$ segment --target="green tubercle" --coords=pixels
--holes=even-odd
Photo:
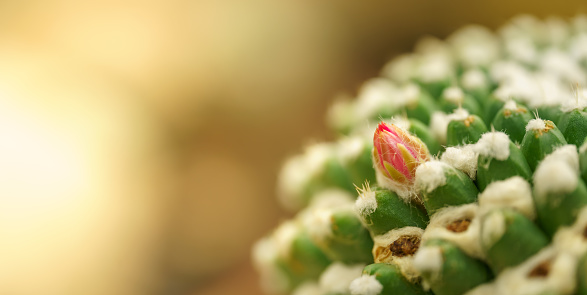
[[[468,256],[457,247],[451,243],[440,239],[434,239],[426,242],[424,246],[416,253],[415,260],[415,266],[421,273],[425,283],[430,286],[431,290],[437,295],[452,295],[463,294],[476,287],[491,280],[492,274],[485,264],[480,261]]]
[[[567,143],[563,135],[554,123],[551,121],[539,119],[533,119],[526,125],[526,133],[521,143],[521,149],[531,169],[535,170],[538,164],[544,157],[552,152],[557,147],[567,144]]]
[[[367,185],[363,189],[359,189],[359,196],[355,205],[355,209],[363,223],[374,236],[384,234],[390,230],[408,226],[412,226],[425,228],[428,222],[428,217],[422,208],[414,204],[404,202],[397,194],[389,190],[378,188],[371,188]]]
[[[501,208],[492,210],[483,217],[481,231],[482,240],[481,238],[482,245],[486,253],[487,262],[496,275],[506,268],[520,264],[528,258],[535,254],[549,243],[547,236],[530,220],[522,214],[510,208]]]

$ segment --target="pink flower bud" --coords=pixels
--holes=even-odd
[[[413,191],[416,168],[422,163],[426,162],[430,157],[429,152],[425,144],[417,137],[410,134],[406,131],[392,124],[391,125],[381,122],[378,126],[375,132],[374,137],[373,162],[377,173],[377,180],[380,185],[394,191],[403,198],[409,198]]]

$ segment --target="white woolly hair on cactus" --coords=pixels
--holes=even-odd
[[[366,274],[352,281],[350,285],[350,290],[352,295],[376,295],[380,294],[383,289],[383,285],[376,279],[375,275],[366,275]]]
[[[549,290],[561,294],[572,294],[575,288],[576,282],[576,273],[577,259],[571,254],[559,251],[552,246],[548,246],[521,264],[515,267],[506,269],[496,278],[497,294],[509,294],[514,295],[539,294],[545,290]],[[547,276],[543,277],[535,277],[531,275],[533,271],[538,268],[543,264],[547,264],[549,269]]]
[[[575,169],[565,162],[544,160],[538,165],[533,177],[535,197],[541,199],[550,194],[559,194],[570,193],[576,189],[579,180]]]
[[[366,145],[366,141],[363,137],[359,135],[352,136],[346,137],[340,140],[336,148],[338,158],[342,163],[346,163],[350,161],[354,160],[359,157]]]
[[[353,211],[353,205],[352,196],[348,192],[336,189],[331,189],[318,193],[312,203],[300,213],[298,218],[307,230],[310,235],[317,241],[321,241],[332,235],[332,216],[335,211],[339,212],[344,211]]]
[[[432,113],[429,127],[432,133],[439,143],[445,144],[447,140],[447,127],[450,122],[450,120],[447,114],[440,111],[436,111]]]
[[[513,208],[531,220],[535,218],[536,214],[530,185],[526,180],[519,176],[514,176],[504,180],[490,183],[483,192],[479,194],[478,199],[479,205],[482,212],[486,212],[495,208]]]
[[[347,265],[340,262],[334,262],[324,270],[319,279],[319,285],[323,293],[336,294],[348,294],[350,291],[350,286],[353,280],[361,276],[363,268],[367,265],[363,264],[359,264]]]
[[[545,121],[539,118],[534,119],[530,120],[526,126],[526,131],[537,130],[542,130],[546,129],[546,125]]]
[[[359,121],[367,120],[383,108],[391,108],[393,105],[393,100],[390,98],[396,97],[400,91],[396,85],[391,80],[382,78],[373,78],[364,83],[361,88],[356,103],[355,113]]]
[[[441,271],[443,267],[444,261],[443,253],[441,248],[437,246],[425,246],[420,248],[416,254],[415,254],[413,263],[415,268],[420,272],[429,272],[433,274],[433,278],[439,276]],[[424,289],[428,289],[430,288],[426,281],[422,282]]]
[[[507,134],[500,132],[488,132],[483,134],[480,140],[474,145],[474,149],[478,154],[494,158],[501,161],[509,159],[510,149],[509,151],[510,144],[510,140]]]
[[[481,70],[477,69],[470,69],[465,71],[461,77],[461,83],[462,87],[468,90],[482,89],[488,87],[488,81],[487,77]]]
[[[370,189],[368,185],[366,187],[360,190],[359,196],[356,200],[355,205],[355,211],[358,215],[363,223],[365,222],[365,217],[371,214],[376,210],[378,205],[376,198],[376,193]]]
[[[274,237],[275,245],[278,250],[279,255],[282,257],[289,257],[291,253],[291,247],[292,243],[296,236],[300,232],[300,228],[296,221],[290,220],[289,221],[285,221],[280,224],[274,233]]]
[[[460,107],[456,109],[455,108],[454,112],[448,115],[448,120],[450,124],[450,121],[460,121],[464,120],[470,116],[469,112],[465,109]]]
[[[442,97],[447,101],[457,105],[461,105],[464,99],[464,94],[460,87],[454,86],[447,88],[443,90]]]
[[[405,278],[414,283],[418,282],[420,278],[419,273],[413,266],[413,254],[402,253],[401,256],[395,255],[391,249],[393,243],[404,238],[415,238],[419,242],[424,232],[424,230],[420,228],[407,226],[402,228],[390,230],[390,231],[382,235],[375,236],[373,239],[374,243],[373,250],[373,256],[375,260],[375,263],[391,263],[398,266]]]
[[[416,177],[415,185],[419,190],[424,191],[430,192],[437,188],[446,184],[447,179],[445,174],[451,169],[455,169],[449,165],[443,162],[436,160],[431,160],[422,164],[417,168],[415,173]]]
[[[253,264],[257,272],[259,272],[261,279],[261,286],[264,291],[268,293],[284,293],[289,287],[289,281],[286,274],[278,267],[277,262],[279,255],[279,250],[275,240],[269,237],[266,237],[256,242],[253,246]]]
[[[504,105],[504,109],[510,110],[514,111],[518,109],[518,106],[515,101],[510,99]]]
[[[484,247],[489,248],[498,241],[499,241],[505,232],[506,226],[503,214],[499,211],[493,211],[486,214],[482,226],[482,230],[481,239]]]
[[[561,146],[557,147],[551,154],[547,155],[543,161],[551,161],[564,162],[570,166],[579,176],[580,172],[579,156],[576,145],[571,144]]]
[[[585,232],[587,228],[587,207],[583,207],[580,211],[574,224],[570,226],[559,229],[553,238],[553,244],[555,248],[562,252],[573,254],[578,259],[587,252],[587,240],[585,237]]]
[[[476,176],[478,159],[478,153],[474,149],[474,145],[463,145],[465,146],[447,147],[441,157],[441,161],[446,163],[462,171],[468,175],[471,179],[475,180]]]
[[[303,206],[302,193],[310,179],[321,172],[324,168],[324,164],[332,155],[334,148],[333,144],[323,143],[318,143],[307,147],[304,154],[289,158],[284,164],[278,178],[278,197],[283,206],[291,210],[295,210],[299,209]]]
[[[422,243],[434,239],[440,239],[452,242],[463,251],[470,256],[483,259],[485,254],[481,247],[480,240],[480,231],[479,208],[477,204],[467,204],[454,207],[448,207],[441,209],[433,215],[427,228],[422,237]],[[463,222],[468,223],[465,230],[456,232],[449,229],[451,224]]]

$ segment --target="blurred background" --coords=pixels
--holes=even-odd
[[[407,52],[422,35],[444,37],[464,24],[479,23],[495,29],[516,14],[529,13],[541,17],[556,15],[565,17],[587,12],[587,5],[578,0],[561,3],[549,1],[372,1],[368,3],[355,1],[186,0],[98,1],[51,0],[0,1],[0,262],[0,294],[92,295],[177,294],[262,294],[249,258],[251,244],[288,216],[278,205],[275,196],[276,174],[285,157],[298,153],[306,142],[332,138],[323,120],[327,107],[338,94],[354,95],[363,80],[376,75],[385,62],[398,53]]]

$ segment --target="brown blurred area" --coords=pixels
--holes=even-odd
[[[353,95],[362,81],[377,74],[384,63],[395,54],[408,51],[421,35],[444,37],[462,25],[475,22],[495,28],[517,14],[570,16],[587,11],[582,1],[568,1],[564,4],[548,1],[349,1],[183,0],[105,1],[43,0],[0,1],[0,228],[0,294],[101,294],[118,295],[151,294],[262,294],[249,258],[251,244],[289,215],[279,207],[274,196],[276,175],[284,158],[299,152],[307,141],[332,139],[323,119],[329,102],[341,92]]]

